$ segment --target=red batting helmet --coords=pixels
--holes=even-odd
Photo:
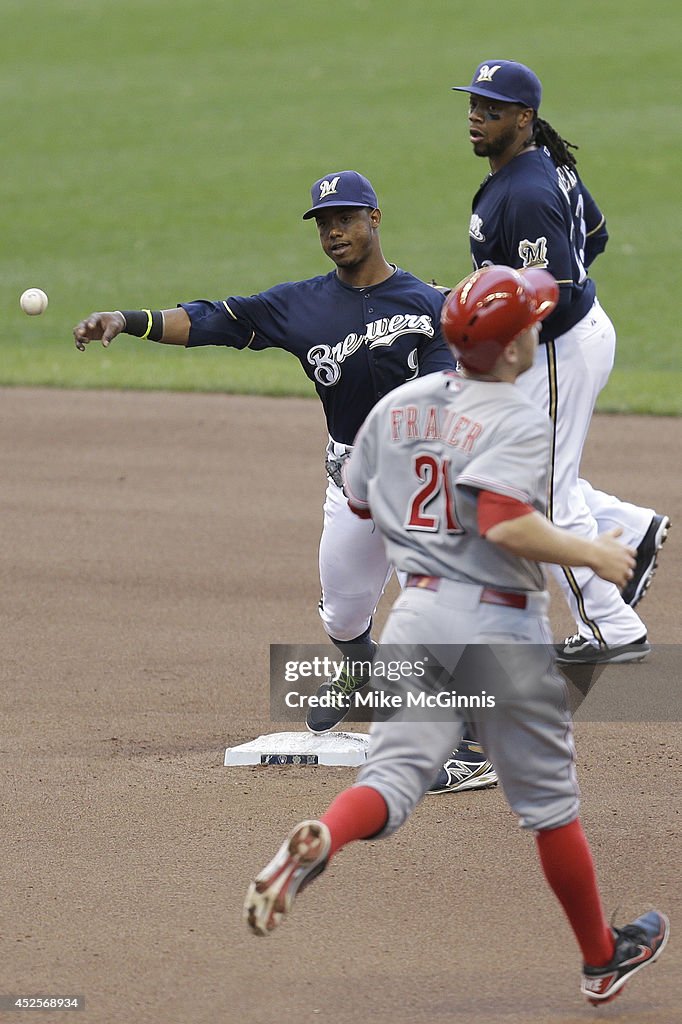
[[[545,270],[535,267],[519,270],[500,265],[484,267],[465,278],[450,292],[442,309],[441,322],[443,333],[464,367],[478,373],[485,373],[491,370],[504,348],[520,334],[544,318],[555,308],[559,295],[559,288],[553,276]]]

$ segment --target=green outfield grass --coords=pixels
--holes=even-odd
[[[311,182],[328,171],[356,166],[374,181],[384,214],[383,237],[386,256],[424,278],[453,282],[469,271],[467,232],[471,195],[488,167],[471,155],[466,128],[466,96],[449,91],[451,84],[466,84],[480,58],[507,56],[531,63],[545,83],[542,115],[579,146],[579,168],[607,216],[612,241],[593,269],[602,301],[616,323],[619,339],[617,367],[599,405],[605,410],[682,414],[677,295],[682,238],[679,174],[682,152],[676,96],[681,14],[671,0],[649,10],[631,0],[577,0],[567,7],[531,2],[520,9],[429,0],[421,6],[405,0],[349,0],[345,3],[207,0],[197,7],[186,0],[5,0],[0,40],[4,157],[0,188],[2,202],[0,384],[217,390],[277,394],[314,394],[295,360],[281,353],[186,352],[123,339],[106,351],[94,345],[83,355],[72,346],[71,326],[92,309],[172,306],[180,300],[241,294],[328,270],[313,225],[300,219]],[[18,295],[27,286],[42,286],[51,297],[45,316],[29,319],[18,309]]]

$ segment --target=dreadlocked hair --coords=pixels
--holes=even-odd
[[[534,143],[547,148],[554,163],[558,166],[566,165],[575,169],[577,165],[576,157],[570,151],[571,149],[578,150],[578,146],[562,138],[554,128],[546,121],[536,116],[533,138]]]

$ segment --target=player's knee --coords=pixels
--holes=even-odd
[[[373,608],[368,610],[364,602],[361,607],[330,597],[326,597],[320,602],[319,611],[325,630],[329,636],[342,641],[349,641],[364,634],[370,626]]]
[[[581,802],[574,792],[563,797],[531,804],[527,801],[522,801],[519,807],[511,803],[512,810],[518,815],[520,825],[523,829],[535,832],[555,829],[569,824],[578,817]]]

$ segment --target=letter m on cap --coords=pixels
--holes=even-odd
[[[331,194],[335,194],[339,180],[339,176],[335,176],[331,181],[323,180],[320,184],[320,200]]]
[[[491,67],[485,63],[480,69],[476,82],[486,81],[488,82],[492,81],[494,74],[500,69],[501,65],[495,65]]]

